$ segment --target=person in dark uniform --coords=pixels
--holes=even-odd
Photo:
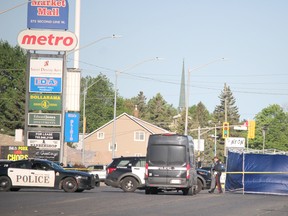
[[[216,155],[213,160],[214,160],[214,164],[211,171],[211,175],[212,179],[211,186],[210,190],[207,192],[212,193],[214,193],[215,188],[217,187],[219,193],[223,193],[220,181],[220,178],[222,173],[222,169],[221,167],[223,166],[220,160]]]

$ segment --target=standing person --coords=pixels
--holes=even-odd
[[[220,179],[222,172],[222,164],[220,160],[216,155],[214,158],[214,164],[211,172],[211,176],[212,180],[211,183],[211,188],[208,192],[213,194],[215,189],[217,185],[217,188],[219,193],[223,193],[220,181]]]

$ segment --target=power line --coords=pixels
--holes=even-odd
[[[0,15],[10,11],[24,5],[32,1],[30,0],[29,1],[25,1],[25,3],[21,3],[11,8],[1,11],[0,10]]]

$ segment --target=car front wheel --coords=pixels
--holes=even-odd
[[[127,177],[123,179],[121,185],[122,190],[126,192],[134,192],[137,188],[138,187],[138,183],[135,178],[131,177]]]
[[[75,179],[71,177],[68,177],[64,179],[62,185],[64,191],[67,192],[76,192],[78,188],[78,187],[77,183]]]

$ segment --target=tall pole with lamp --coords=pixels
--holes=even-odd
[[[152,58],[146,59],[130,66],[129,66],[122,70],[116,70],[115,72],[115,76],[114,93],[114,103],[113,118],[113,122],[112,139],[112,158],[116,157],[115,156],[116,137],[116,120],[117,102],[117,93],[118,77],[120,74],[128,70],[130,70],[138,66],[147,62],[160,60],[160,58],[159,57],[156,57]]]
[[[190,87],[189,89],[190,83],[190,75],[192,71],[196,71],[200,69],[216,62],[225,60],[225,58],[220,58],[216,59],[205,64],[203,64],[190,70],[191,69],[188,69],[188,73],[187,88],[186,104],[185,122],[185,129],[184,134],[187,135],[188,135],[188,115],[189,99],[189,95]],[[200,142],[200,140],[197,141]]]
[[[87,81],[85,81],[85,83],[83,95],[83,122],[82,137],[81,141],[82,145],[82,164],[86,163],[85,162],[85,140],[86,122],[86,109],[85,111],[86,105],[86,100],[87,90],[99,81],[99,80],[87,87]],[[80,48],[81,50],[97,43],[103,40],[109,39],[113,39],[122,37],[123,36],[113,34],[112,36],[105,36],[98,39],[92,42],[81,47],[75,47],[77,48],[67,53],[67,55],[71,54],[73,52],[78,54],[74,55],[74,62],[77,62],[75,67],[79,67],[79,52]]]

